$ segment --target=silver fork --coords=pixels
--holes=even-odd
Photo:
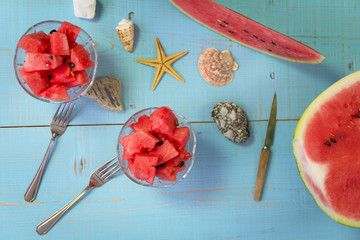
[[[29,202],[33,202],[37,195],[39,187],[43,174],[45,168],[52,148],[57,137],[61,136],[65,131],[67,127],[73,110],[76,103],[67,103],[65,104],[61,104],[57,110],[54,116],[50,125],[50,129],[52,134],[51,140],[48,147],[40,166],[24,195],[24,199]]]
[[[62,208],[48,218],[37,226],[36,230],[38,234],[43,235],[47,233],[58,221],[80,198],[90,190],[97,187],[101,187],[103,185],[113,176],[121,169],[119,164],[115,157],[92,173],[90,177],[89,185],[76,197]]]

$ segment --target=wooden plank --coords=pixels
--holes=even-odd
[[[358,34],[360,27],[360,17],[357,11],[357,1],[326,0],[293,2],[283,0],[275,1],[233,1],[223,0],[218,2],[281,32],[305,43],[323,53],[327,58],[321,65],[296,64],[273,58],[244,47],[205,28],[188,18],[165,0],[157,1],[99,1],[96,20],[82,20],[73,16],[72,1],[15,1],[5,0],[0,11],[0,28],[3,33],[0,37],[0,61],[2,68],[0,76],[6,86],[0,89],[1,113],[0,126],[47,125],[57,106],[36,101],[26,94],[15,80],[12,63],[16,44],[22,33],[32,24],[48,19],[68,20],[84,28],[98,44],[99,62],[98,77],[113,76],[122,80],[123,85],[122,96],[126,110],[120,114],[103,110],[94,100],[84,99],[80,102],[83,108],[79,117],[74,120],[74,124],[124,123],[130,115],[146,107],[168,105],[185,115],[193,121],[211,121],[209,110],[220,101],[234,101],[245,109],[252,120],[267,119],[267,104],[270,100],[274,91],[279,92],[279,119],[297,119],[315,97],[321,92],[338,79],[358,69],[356,64],[359,60]],[[197,68],[198,57],[203,49],[215,47],[221,50],[229,49],[240,66],[232,83],[220,88],[209,85],[201,77]],[[187,82],[181,83],[166,73],[155,92],[150,91],[155,69],[135,62],[136,58],[156,58],[155,36],[159,37],[166,53],[171,54],[184,50],[190,50],[185,57],[174,63],[174,67]],[[135,12],[134,18],[136,37],[134,53],[125,52],[115,31],[115,26],[130,10]]]
[[[305,187],[299,175],[292,152],[290,132],[295,129],[296,121],[278,121],[263,194],[262,201],[258,202],[253,201],[253,197],[259,156],[266,129],[266,121],[250,123],[252,135],[248,142],[242,145],[235,144],[224,138],[213,123],[193,125],[198,142],[194,167],[188,176],[180,183],[170,188],[158,189],[138,186],[122,174],[100,188],[93,191],[67,214],[48,234],[45,238],[54,239],[171,239],[344,239],[358,239],[359,230],[340,225],[328,217],[318,207]],[[69,201],[86,186],[90,173],[107,160],[116,155],[116,139],[121,126],[91,126],[87,127],[70,127],[59,140],[44,176],[37,199],[30,205],[23,200],[23,194],[39,164],[50,136],[48,128],[32,128],[0,129],[0,146],[6,146],[0,153],[0,190],[0,233],[3,239],[38,239],[35,226]],[[36,135],[36,141],[31,140]]]

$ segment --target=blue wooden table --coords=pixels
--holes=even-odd
[[[338,79],[357,70],[360,61],[359,38],[360,27],[359,0],[316,0],[290,1],[286,0],[216,1],[226,6],[312,47],[326,56],[325,61],[318,65],[296,64],[273,58],[244,47],[205,28],[185,16],[166,0],[126,0],[116,1],[98,0],[95,20],[78,19],[74,16],[72,0],[46,1],[2,0],[0,11],[0,82],[0,239],[277,239],[360,239],[360,230],[338,224],[320,210],[301,180],[292,151],[292,136],[299,117],[315,97]],[[58,142],[44,176],[37,199],[32,203],[24,202],[23,195],[39,165],[50,139],[49,122],[58,106],[38,101],[26,94],[16,81],[13,69],[13,58],[17,42],[25,30],[35,23],[50,19],[72,22],[86,30],[96,42],[99,55],[98,77],[111,76],[122,79],[122,99],[126,109],[120,113],[102,109],[94,99],[81,98],[70,126]],[[183,114],[192,122],[198,141],[194,166],[188,177],[175,186],[164,189],[145,188],[133,183],[122,173],[102,187],[92,192],[83,199],[45,236],[39,236],[35,231],[36,225],[67,203],[85,187],[92,171],[116,155],[117,136],[124,122],[134,113],[144,108],[166,105]],[[236,145],[225,139],[218,130],[210,115],[211,108],[221,101],[233,101],[245,110],[250,120],[251,138],[246,144]],[[200,52],[209,47],[230,51],[239,65],[232,83],[220,88],[209,85],[201,78],[197,65]],[[260,152],[262,147],[272,98],[275,90],[278,98],[278,118],[271,158],[261,202],[252,201]],[[155,35],[159,38],[168,55],[188,49],[188,54],[172,65],[185,80],[183,84],[166,73],[155,91],[150,92],[155,69],[135,62],[136,58],[156,58]],[[119,40],[114,27],[131,11],[135,12],[135,47],[132,53],[125,52]]]

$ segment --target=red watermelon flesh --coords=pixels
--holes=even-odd
[[[74,80],[70,82],[66,83],[66,87],[69,88],[70,88],[82,85],[88,83],[90,81],[88,76],[85,70],[80,71],[74,72]]]
[[[81,28],[72,24],[68,22],[64,21],[61,25],[58,30],[58,32],[62,33],[66,35],[69,43],[70,48],[73,46],[79,33],[80,33]]]
[[[70,50],[70,55],[71,59],[70,60],[73,64],[74,62],[75,67],[72,68],[73,71],[77,71],[84,70],[88,68],[92,67],[96,64],[90,60],[90,53],[86,51],[82,45],[77,45]]]
[[[191,156],[192,155],[185,150],[183,148],[179,153],[179,155],[172,159],[156,167],[156,176],[160,179],[170,181],[176,181],[176,174],[184,170],[186,166],[185,165],[186,162]]]
[[[131,134],[124,137],[119,140],[120,143],[123,147],[131,156],[135,156],[136,153],[141,153],[147,151],[151,151],[159,140],[154,136],[148,133],[144,132],[140,131],[142,132],[136,132]]]
[[[150,120],[149,116],[145,115],[144,115],[140,117],[139,118],[137,122],[130,125],[130,128],[135,132],[140,131],[149,132],[151,131]]]
[[[134,163],[133,168],[133,173],[135,177],[141,180],[146,180],[149,184],[153,184],[155,176],[155,172],[156,172],[155,166],[158,161],[158,157],[154,156],[150,154],[136,154]]]
[[[123,151],[123,158],[121,159],[126,160],[128,160],[132,158],[131,154],[129,154],[124,148]]]
[[[68,42],[67,37],[65,34],[58,32],[54,32],[50,34],[50,53],[54,54],[55,55],[70,55],[70,51]]]
[[[187,127],[176,128],[174,135],[170,136],[169,137],[169,138],[176,146],[180,148],[184,148],[186,145],[190,135],[189,128]]]
[[[158,157],[159,158],[158,161],[157,165],[159,165],[175,157],[179,154],[179,152],[169,140],[165,140],[159,147],[159,142],[152,152],[151,153]]]
[[[49,36],[42,31],[37,32],[29,34],[22,37],[18,43],[17,46],[29,52],[40,53],[42,53],[49,52],[50,46],[49,40]]]
[[[19,69],[19,73],[22,78],[27,84],[34,94],[38,96],[41,92],[47,88],[48,84],[48,79],[47,75],[46,75],[41,72],[26,72],[22,69]]]
[[[58,84],[54,84],[49,87],[40,94],[40,96],[46,98],[54,100],[68,100],[70,99],[66,89],[65,85]]]
[[[150,122],[151,128],[153,132],[162,134],[168,136],[173,136],[178,125],[178,120],[172,111],[169,107],[160,107],[160,108],[153,112],[150,116]]]
[[[314,64],[322,62],[325,58],[323,55],[309,47],[297,41],[256,22],[211,0],[168,0],[182,12],[197,22],[222,35],[245,46],[269,55],[283,59],[288,61]]]
[[[54,69],[58,67],[63,63],[63,59],[61,56],[57,56],[52,54],[44,53],[35,53],[27,52],[26,54],[25,61],[23,65],[23,70],[26,71],[32,71],[47,70]]]
[[[75,80],[73,75],[75,74],[73,72],[71,75],[71,69],[68,64],[68,63],[65,62],[57,68],[53,70],[52,71],[50,82],[53,84],[65,84],[67,83]]]

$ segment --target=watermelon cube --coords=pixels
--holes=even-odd
[[[158,161],[157,165],[159,165],[175,157],[179,154],[179,152],[169,140],[165,140],[165,141],[161,142],[163,141],[158,142],[156,146],[153,151],[151,151],[152,154],[158,157]]]
[[[22,68],[18,70],[21,77],[27,84],[34,94],[38,96],[41,92],[47,88],[48,84],[48,77],[42,72],[37,71],[33,72],[25,72]]]
[[[184,148],[186,145],[190,135],[189,128],[187,127],[176,128],[174,135],[168,137],[178,148]]]
[[[168,181],[176,181],[176,174],[184,170],[186,166],[185,165],[186,161],[191,158],[191,154],[186,151],[187,150],[182,149],[176,157],[166,162],[161,164],[156,167],[156,176],[160,179]]]
[[[130,169],[130,172],[134,174],[134,163],[135,159],[133,158],[131,158],[127,160],[129,171]]]
[[[151,131],[150,120],[149,116],[145,115],[144,115],[140,117],[139,118],[137,122],[130,125],[130,128],[135,132],[140,131],[149,132]]]
[[[135,177],[142,180],[146,180],[148,183],[153,184],[155,176],[156,171],[155,166],[159,158],[150,154],[136,154],[133,166],[133,173]]]
[[[64,21],[61,25],[58,30],[59,33],[62,33],[66,35],[67,37],[70,48],[73,46],[79,33],[80,33],[81,28],[72,24],[68,22]]]
[[[124,148],[123,152],[123,156],[122,160],[128,160],[132,158],[132,157]]]
[[[167,136],[171,136],[174,135],[176,129],[178,124],[178,120],[172,111],[169,107],[162,107],[154,111],[150,116],[150,122],[151,128],[153,132],[162,134]]]
[[[49,36],[42,31],[37,32],[29,34],[22,37],[18,43],[17,46],[29,52],[40,53],[42,53],[49,52],[50,46],[49,40]]]
[[[50,82],[53,84],[66,84],[75,80],[74,76],[74,73],[71,74],[71,69],[69,65],[65,62],[57,68],[56,68],[53,70],[52,70]]]
[[[159,141],[156,137],[149,133],[144,132],[140,131],[141,132],[136,132],[126,136],[122,137],[119,141],[120,143],[123,147],[131,156],[135,156],[136,153],[140,153],[148,151],[151,151]]]
[[[68,42],[67,37],[65,34],[58,32],[54,32],[50,34],[50,53],[54,54],[55,55],[70,55],[70,51]]]
[[[54,69],[60,66],[63,62],[63,58],[60,56],[58,56],[46,53],[35,53],[27,52],[26,54],[25,61],[23,65],[23,70],[26,71],[32,71],[47,70]]]
[[[56,85],[52,85],[43,91],[40,95],[42,97],[54,100],[68,100],[70,99],[66,89],[65,85],[59,84],[54,84]]]
[[[70,60],[74,65],[75,66],[71,69],[74,71],[77,71],[84,70],[88,68],[92,67],[96,64],[90,60],[90,53],[86,51],[84,47],[81,45],[77,45],[71,49],[70,52]]]
[[[85,70],[81,70],[83,71],[78,71],[73,73],[74,75],[71,82],[66,83],[66,87],[69,88],[70,88],[82,85],[88,83],[90,81],[88,76]]]

